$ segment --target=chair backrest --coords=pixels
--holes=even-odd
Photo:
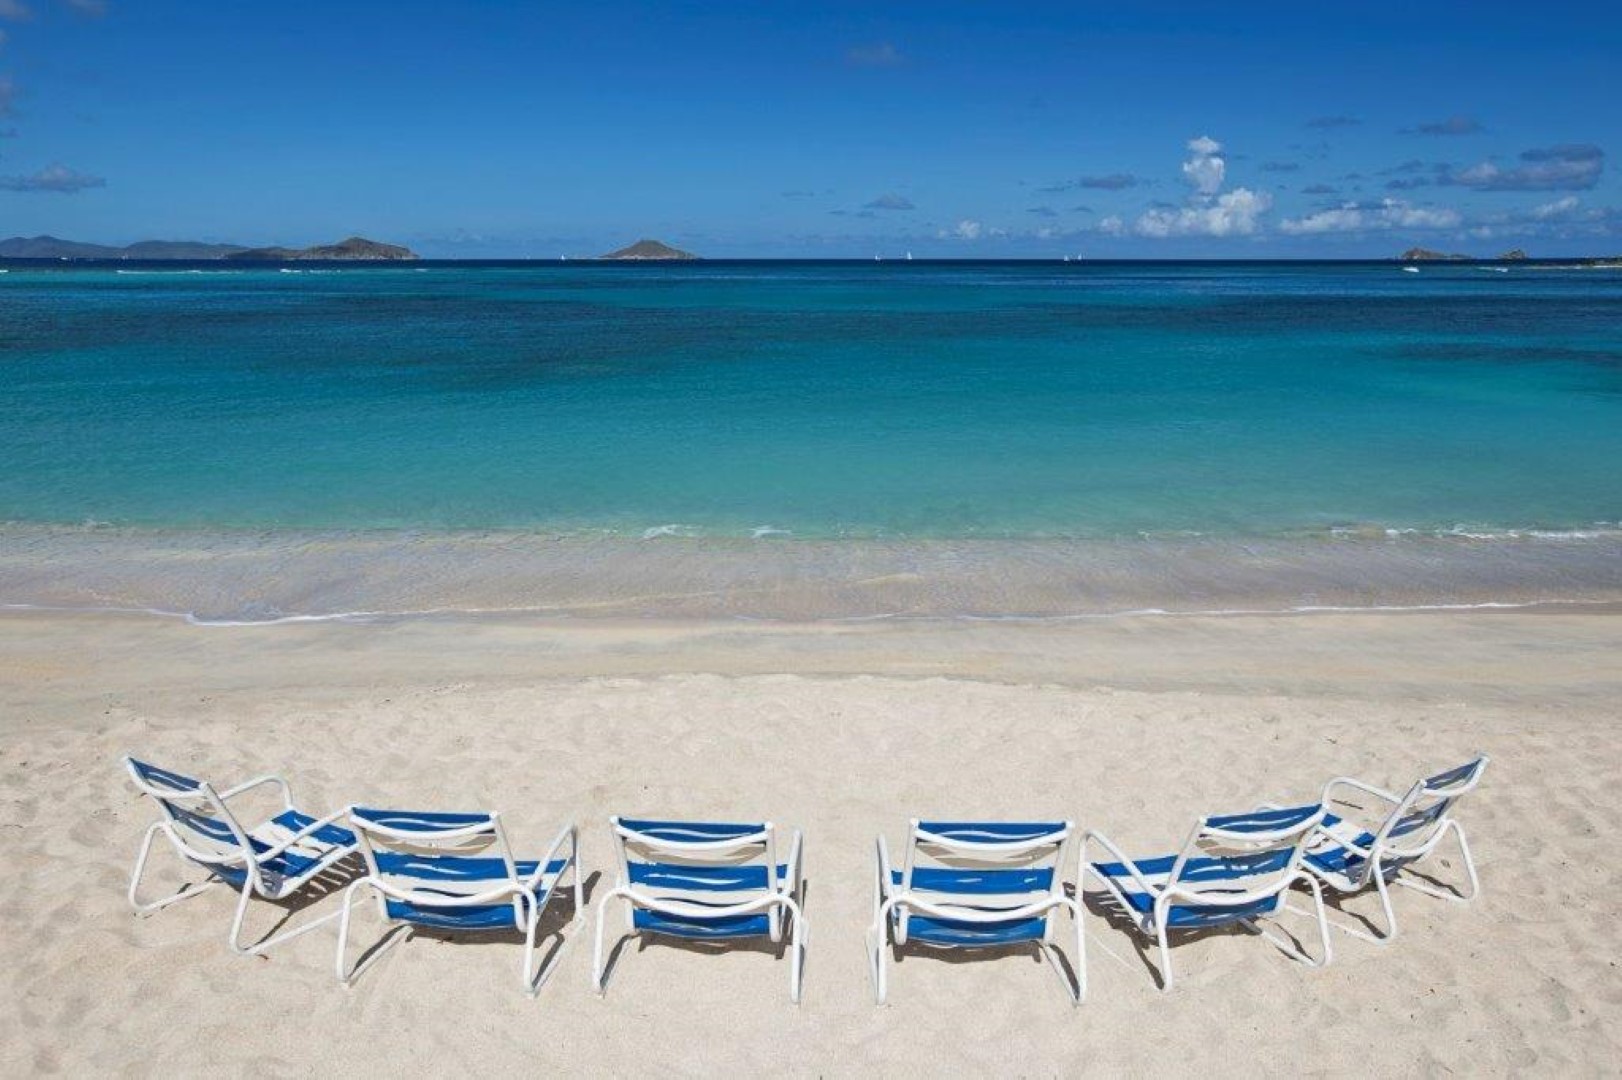
[[[1441,838],[1451,815],[1464,795],[1476,787],[1489,760],[1484,754],[1466,763],[1418,781],[1387,818],[1375,835],[1375,843],[1402,857],[1417,857],[1429,851]]]
[[[243,874],[250,870],[258,872],[253,856],[255,850],[243,828],[212,787],[206,782],[126,756],[124,763],[137,789],[152,798],[161,809],[174,839],[185,856],[225,878],[240,883]]]
[[[1197,894],[1219,907],[1258,904],[1253,914],[1270,913],[1282,905],[1289,885],[1296,879],[1309,841],[1326,815],[1321,803],[1305,806],[1200,818],[1194,827],[1167,876],[1166,886]],[[1179,896],[1177,906],[1191,906],[1189,900]]]
[[[1075,828],[1071,822],[977,822],[912,820],[898,888],[938,906],[976,909],[980,913],[1016,909],[1063,892],[1062,871]],[[903,938],[912,913],[902,904],[898,909]]]
[[[610,822],[616,838],[621,877],[634,893],[653,900],[714,905],[743,903],[776,891],[780,880],[775,827],[770,822],[761,824],[679,821],[611,817]]]
[[[455,907],[460,897],[480,895],[504,883],[518,884],[521,875],[497,813],[395,810],[351,807],[348,812],[368,873],[387,897],[427,907]],[[515,915],[523,916],[515,900]]]

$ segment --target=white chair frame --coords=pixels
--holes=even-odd
[[[919,819],[911,819],[901,885],[895,885],[886,839],[877,837],[873,921],[865,937],[876,1004],[884,1004],[887,998],[885,943],[890,938],[897,949],[907,946],[909,918],[913,913],[971,923],[988,924],[1049,915],[1056,907],[1070,911],[1075,930],[1077,954],[1074,987],[1064,969],[1054,940],[1057,921],[1048,916],[1042,939],[1035,943],[1058,977],[1072,1006],[1085,1001],[1086,981],[1084,929],[1080,904],[1064,893],[1063,871],[1073,839],[1074,823],[1065,821],[1062,830],[1029,840],[978,842],[944,837],[922,828]],[[977,860],[1005,860],[1043,848],[1056,847],[1049,895],[1018,907],[993,911],[942,902],[938,893],[921,894],[912,890],[912,876],[919,844],[935,846],[954,855]],[[932,948],[986,948],[992,945],[953,945],[929,943]],[[898,915],[892,926],[891,913]]]
[[[1326,813],[1320,805],[1316,814],[1287,828],[1264,831],[1234,831],[1208,825],[1208,817],[1201,817],[1190,832],[1162,886],[1151,883],[1137,864],[1101,831],[1089,830],[1083,835],[1080,868],[1102,884],[1128,919],[1143,933],[1157,941],[1162,992],[1169,992],[1175,983],[1168,938],[1170,930],[1198,930],[1202,927],[1167,927],[1168,910],[1179,904],[1210,908],[1250,906],[1279,896],[1299,882],[1307,885],[1313,894],[1323,956],[1318,961],[1291,942],[1261,926],[1259,919],[1276,917],[1276,913],[1236,921],[1268,941],[1292,958],[1314,969],[1331,963],[1333,954],[1321,888],[1303,866],[1307,843]],[[1240,893],[1220,892],[1186,884],[1181,877],[1189,860],[1206,857],[1200,842],[1210,839],[1225,844],[1263,847],[1295,838],[1296,843],[1288,864],[1272,885]],[[1128,902],[1113,879],[1096,871],[1088,855],[1088,845],[1095,843],[1126,868],[1129,876],[1143,893],[1153,898],[1152,911],[1139,915]],[[1278,910],[1287,910],[1287,901],[1281,903]]]
[[[328,826],[338,824],[345,811],[335,811],[307,825],[265,851],[257,852],[228,802],[260,787],[273,786],[280,789],[284,810],[295,810],[290,785],[278,775],[262,775],[219,793],[207,781],[199,781],[197,788],[189,792],[151,786],[141,778],[136,761],[128,756],[123,760],[137,789],[156,800],[166,816],[146,829],[131,876],[127,897],[138,915],[147,915],[175,903],[197,896],[224,880],[212,868],[219,865],[241,867],[245,874],[228,939],[231,950],[238,956],[255,956],[338,918],[336,911],[259,942],[244,945],[240,937],[250,897],[256,895],[271,901],[285,901],[355,850],[355,845],[337,846],[297,876],[284,876],[267,872],[264,865]],[[152,847],[158,836],[166,838],[179,858],[210,872],[210,878],[198,887],[183,886],[178,892],[153,900],[141,900],[139,888]],[[230,829],[237,851],[205,851],[193,847],[180,835],[168,803],[199,805],[213,814]]]
[[[741,836],[701,841],[674,841],[650,836],[623,826],[618,815],[609,819],[617,843],[618,879],[597,907],[592,987],[600,995],[606,994],[605,927],[609,902],[618,899],[625,903],[626,930],[630,934],[640,933],[633,920],[636,907],[678,917],[697,918],[721,918],[767,912],[770,942],[781,944],[785,915],[791,922],[790,959],[791,1001],[797,1005],[801,1002],[803,965],[809,930],[801,899],[803,881],[802,834],[793,830],[784,882],[777,882],[776,828],[769,820],[756,832]],[[762,843],[769,887],[767,894],[731,905],[695,904],[648,894],[631,883],[627,843],[636,843],[657,854],[698,861]]]
[[[398,932],[414,925],[410,920],[392,918],[386,909],[389,898],[421,907],[452,909],[485,906],[510,900],[514,908],[514,929],[522,931],[525,939],[520,973],[522,989],[534,999],[562,961],[561,945],[550,964],[538,972],[534,969],[536,933],[541,917],[568,872],[572,874],[573,912],[569,925],[578,925],[584,918],[583,884],[580,870],[578,832],[574,823],[563,826],[540,859],[534,873],[521,877],[500,814],[492,812],[485,821],[443,830],[397,829],[350,814],[351,825],[358,837],[367,875],[348,886],[343,897],[335,963],[338,981],[347,988],[397,942],[410,935]],[[392,884],[378,871],[372,836],[414,844],[430,845],[492,837],[509,879],[481,893],[457,896],[403,889]],[[346,968],[345,959],[352,908],[359,893],[369,888],[375,895],[377,912],[392,928],[369,956],[363,955],[352,968]],[[549,890],[537,892],[550,864],[566,849],[569,855]],[[474,932],[448,927],[446,933]]]
[[[1388,884],[1396,884],[1423,894],[1454,903],[1468,904],[1480,894],[1479,878],[1463,827],[1452,815],[1459,799],[1476,787],[1490,759],[1484,753],[1471,760],[1478,763],[1466,784],[1430,788],[1428,778],[1416,782],[1403,797],[1360,780],[1344,776],[1331,779],[1322,791],[1324,806],[1347,801],[1336,796],[1346,789],[1371,796],[1391,807],[1365,848],[1320,828],[1320,836],[1362,859],[1356,872],[1345,881],[1314,866],[1309,860],[1303,865],[1311,876],[1344,896],[1360,892],[1372,884],[1379,898],[1385,922],[1384,932],[1367,932],[1336,920],[1329,924],[1347,935],[1384,946],[1397,936],[1398,926]],[[1400,871],[1430,855],[1450,833],[1456,839],[1469,884],[1468,892],[1448,892],[1403,877]],[[1392,833],[1426,796],[1449,799],[1449,805],[1417,841],[1406,844]]]

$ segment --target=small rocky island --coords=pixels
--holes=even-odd
[[[1434,261],[1469,261],[1471,257],[1460,254],[1449,254],[1419,247],[1413,247],[1402,253],[1398,258],[1403,262]]]
[[[402,261],[415,260],[420,257],[406,247],[375,242],[361,237],[351,237],[335,244],[296,249],[275,246],[241,250],[226,254],[224,258],[235,261]]]
[[[633,261],[671,261],[696,260],[698,256],[651,239],[641,239],[635,243],[598,257],[602,260]]]

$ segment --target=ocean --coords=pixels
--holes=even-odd
[[[513,608],[688,614],[681,592],[710,596],[691,610],[760,616],[1085,615],[1125,609],[1611,600],[1622,580],[1622,271],[1359,263],[870,263],[704,262],[686,264],[486,263],[238,268],[209,264],[8,264],[0,282],[0,604],[148,607],[222,619]]]

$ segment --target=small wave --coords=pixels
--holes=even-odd
[[[750,533],[751,537],[757,539],[773,536],[787,536],[792,535],[792,531],[787,529],[778,528],[770,525],[762,525],[753,528]]]
[[[1277,607],[1184,609],[1151,607],[1051,614],[921,613],[887,612],[786,619],[755,615],[732,615],[722,617],[732,621],[754,623],[797,622],[832,624],[883,622],[1057,623],[1144,618],[1209,618],[1341,614],[1408,614],[1594,607],[1608,604],[1602,600],[1546,598],[1518,602],[1501,601],[1354,605],[1314,604]],[[566,620],[574,614],[568,607],[523,606],[508,608],[451,607],[251,616],[205,616],[192,612],[141,606],[71,605],[0,603],[0,612],[151,617],[176,620],[195,627],[209,629],[263,628],[304,624],[364,624],[430,619],[539,617]]]
[[[1386,528],[1381,531],[1387,538],[1416,537],[1448,538],[1485,541],[1522,540],[1533,539],[1540,540],[1571,541],[1613,538],[1622,534],[1622,524],[1610,522],[1598,522],[1589,527],[1565,529],[1521,528],[1496,529],[1473,526],[1457,525],[1445,528],[1428,529],[1418,528]],[[1367,531],[1348,529],[1344,530],[1330,530],[1336,535],[1368,535]]]
[[[203,275],[220,275],[241,273],[243,271],[227,270],[207,270],[195,269],[169,270],[114,269],[114,273],[118,275],[133,276],[180,276]]]
[[[701,530],[697,526],[675,523],[652,527],[644,530],[641,535],[642,540],[650,540],[665,537],[695,538],[701,535]]]

